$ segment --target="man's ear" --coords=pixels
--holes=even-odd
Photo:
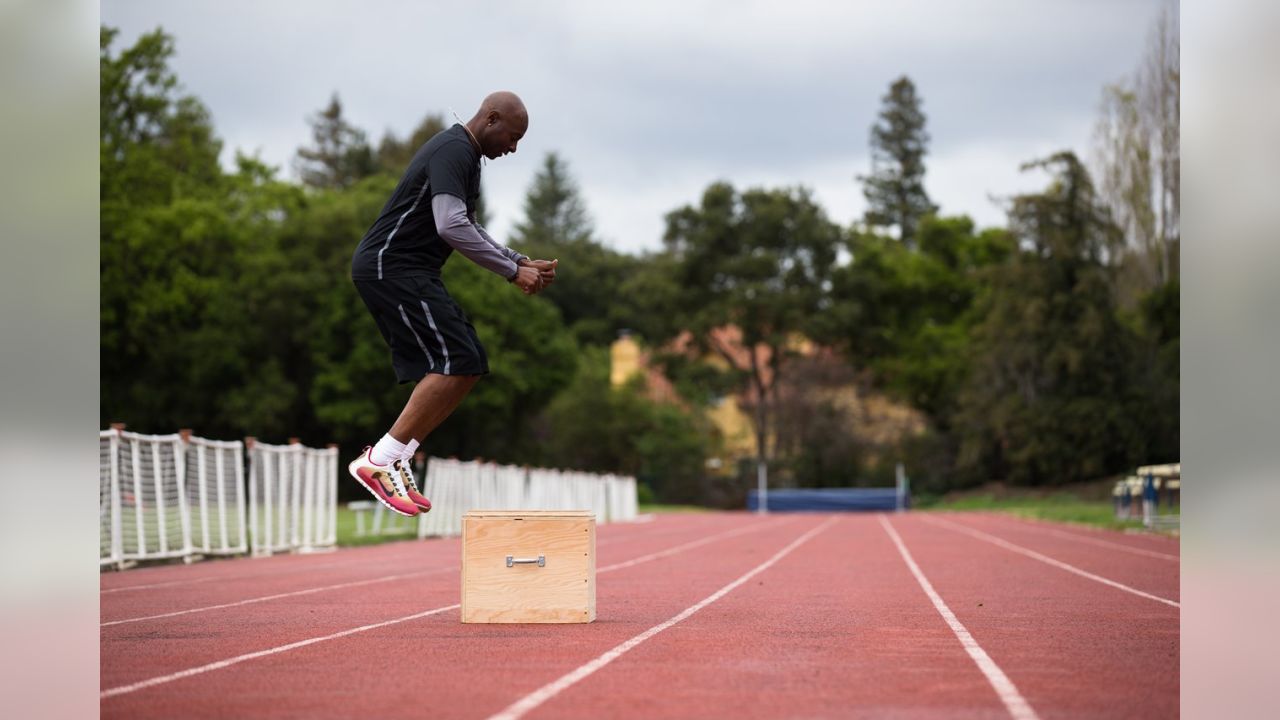
[[[500,113],[496,110],[490,110],[488,114],[488,126],[491,126],[497,123],[500,118]]]

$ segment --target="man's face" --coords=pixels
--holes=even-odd
[[[527,115],[522,113],[504,115],[494,112],[489,117],[484,140],[482,144],[485,156],[492,160],[507,154],[516,152],[518,143],[527,131],[528,123]]]

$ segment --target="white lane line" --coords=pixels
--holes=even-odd
[[[767,569],[834,522],[837,518],[833,517],[808,531],[763,563],[696,604],[669,619],[622,643],[583,665],[527,695],[493,716],[488,720],[515,720],[550,700],[560,693],[607,665],[630,650],[652,637],[689,617],[703,608],[715,602],[756,575]]]
[[[194,579],[179,580],[145,584],[134,585],[105,589],[100,589],[100,594],[106,594],[133,591],[163,587],[203,583],[218,579],[231,580],[235,580],[237,576],[219,577],[214,576]]]
[[[721,539],[737,535],[756,531],[784,523],[777,523],[771,524],[759,523],[729,530],[665,550],[636,558],[632,560],[617,563],[598,569],[598,573],[621,569],[675,554]]]
[[[974,537],[1089,579],[1152,600],[1180,609],[1180,604],[1175,601],[1144,592],[1123,584],[1086,571],[1074,566],[1004,540],[990,534],[955,523],[926,515],[920,515],[922,520],[968,534]]]
[[[106,627],[136,622],[160,619],[246,605],[290,597],[301,596],[325,591],[341,589],[438,573],[458,569],[457,568],[439,568],[411,573],[395,574],[368,579],[263,596],[232,602],[159,614],[102,622],[99,627]],[[767,525],[755,524],[736,528],[656,553],[598,569],[597,573],[608,572],[676,554],[685,550],[731,536],[763,529]]]
[[[1019,518],[1019,526],[1031,528],[1060,537],[1094,545],[1108,547],[1143,556],[1176,562],[1180,562],[1180,556],[1131,546],[1122,543],[1084,536],[1076,533],[1068,532],[1045,526],[1040,523]]]
[[[159,614],[109,621],[100,623],[100,627],[105,627],[123,624],[178,616],[227,608],[241,606],[283,598],[301,596],[326,591],[360,586],[443,572],[457,568],[437,568],[429,570],[384,576],[363,580],[310,588],[301,590],[263,596],[238,601]]]
[[[380,558],[372,563],[366,563],[354,558],[345,558],[348,562],[328,562],[311,565],[300,563],[290,563],[284,566],[284,572],[267,571],[269,572],[221,575],[123,586],[114,588],[100,589],[100,594],[107,594],[203,583],[213,581],[234,581],[270,577],[279,577],[283,575],[305,573],[324,568],[344,567],[349,568],[367,568],[371,565],[384,565],[395,558]],[[290,556],[299,559],[303,556]]]
[[[167,675],[152,678],[129,685],[109,689],[100,693],[100,699],[105,699],[184,678],[227,667],[256,658],[277,654],[317,643],[425,617],[459,608],[460,604],[449,605],[404,617],[358,627],[319,637],[300,641],[260,651],[245,654]]]
[[[1018,720],[1036,720],[1038,716],[1011,681],[972,636],[940,597],[914,560],[896,531],[884,515],[880,513],[879,520],[917,581],[938,611],[992,686],[1012,717]]]
[[[447,607],[437,608],[429,611],[349,630],[318,638],[301,641],[287,645],[256,652],[163,676],[153,678],[129,685],[109,689],[100,693],[100,699],[104,699],[222,668],[252,659],[282,652],[319,642],[420,618],[461,607],[459,603]],[[628,562],[596,570],[598,574],[632,565]],[[645,558],[656,559],[665,553],[656,553]]]

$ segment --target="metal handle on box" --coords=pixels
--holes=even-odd
[[[545,555],[540,555],[535,558],[515,558],[514,556],[508,555],[506,558],[506,567],[512,567],[516,564],[535,564],[541,567],[545,567]]]

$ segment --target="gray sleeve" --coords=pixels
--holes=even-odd
[[[518,270],[517,263],[490,239],[486,239],[468,219],[464,201],[458,197],[445,192],[433,196],[431,201],[437,232],[450,246],[475,263],[509,280],[515,277]]]
[[[503,246],[491,237],[483,227],[477,223],[473,223],[474,227],[483,238],[508,257],[518,264],[522,260],[528,260],[527,256],[507,247]]]

